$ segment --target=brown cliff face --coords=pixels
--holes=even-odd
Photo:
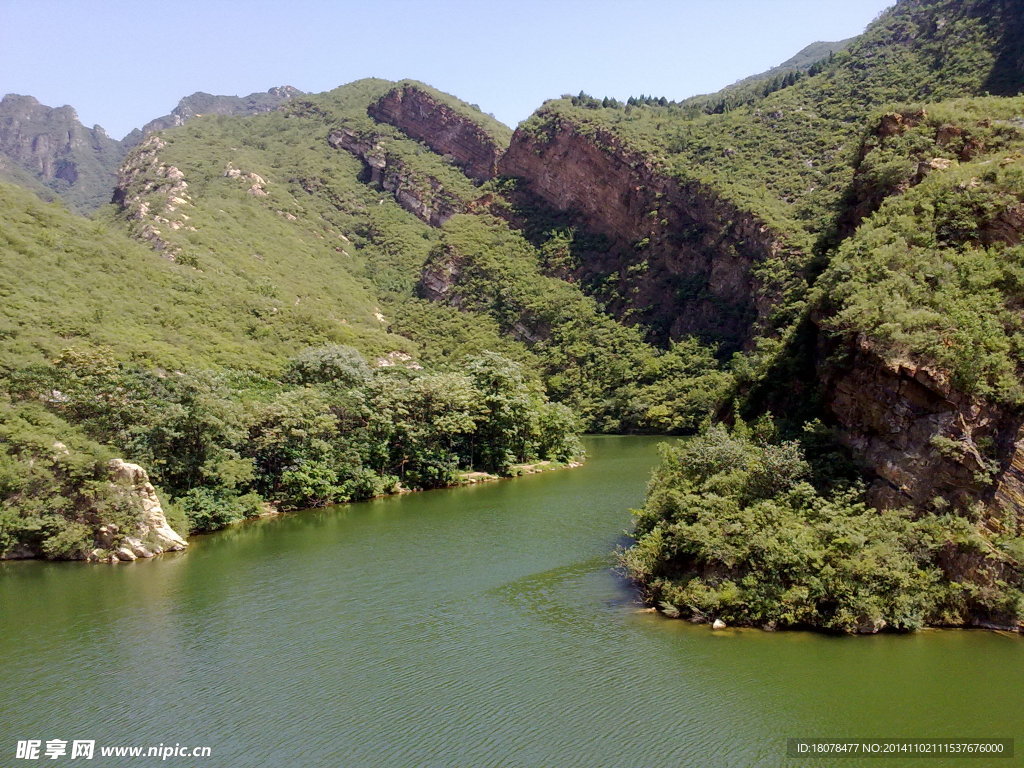
[[[662,173],[650,158],[625,146],[615,135],[599,130],[585,134],[568,120],[554,117],[540,130],[519,128],[499,167],[501,174],[520,178],[521,191],[569,217],[584,230],[608,238],[608,250],[587,253],[575,267],[572,277],[587,286],[615,284],[612,291],[595,290],[612,314],[644,323],[656,344],[693,334],[720,343],[726,351],[743,347],[764,324],[772,305],[770,291],[756,278],[756,267],[768,260],[788,256],[780,238],[756,217],[739,209],[699,183],[678,181]]]
[[[950,582],[973,585],[983,591],[1001,581],[1013,581],[1021,566],[990,543],[993,536],[1018,536],[1024,526],[1024,413],[958,392],[944,371],[906,360],[885,360],[862,338],[849,351],[843,363],[821,366],[827,406],[839,424],[840,439],[861,459],[877,478],[869,488],[868,501],[881,508],[909,507],[920,510],[950,511],[965,517],[965,524],[978,534],[973,542],[947,542],[938,561]],[[947,618],[950,624],[1019,630],[1019,621],[980,605],[969,605],[966,615]]]
[[[433,227],[440,226],[455,214],[466,211],[466,203],[457,196],[445,189],[441,182],[434,177],[413,171],[396,155],[387,151],[374,135],[366,136],[349,129],[343,129],[330,134],[328,141],[333,147],[346,150],[362,160],[365,167],[365,181],[391,193],[399,205]]]
[[[845,442],[872,467],[879,478],[871,493],[880,506],[912,505],[920,509],[929,506],[936,497],[945,498],[963,509],[979,498],[986,501],[991,519],[1024,522],[1024,507],[1012,499],[1024,499],[1024,414],[958,392],[944,371],[906,360],[890,361],[879,355],[868,342],[861,339],[842,366],[823,369],[828,406],[843,429]]]
[[[483,128],[445,104],[440,102],[424,91],[413,86],[406,85],[394,89],[368,108],[368,114],[376,120],[393,125],[410,137],[423,142],[436,152],[448,156],[471,178],[481,182],[496,176],[498,162],[504,150]]]

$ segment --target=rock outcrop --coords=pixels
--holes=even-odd
[[[397,202],[405,209],[432,226],[439,226],[456,214],[467,211],[466,202],[451,192],[435,177],[412,170],[397,154],[387,150],[380,137],[372,134],[361,134],[353,130],[346,128],[331,133],[327,140],[332,147],[346,150],[362,160],[365,166],[364,181],[392,194]]]
[[[375,119],[395,126],[409,137],[423,142],[438,154],[447,156],[471,178],[482,182],[494,177],[504,149],[483,127],[423,90],[412,85],[403,85],[392,90],[368,108],[368,114]]]
[[[109,465],[112,482],[131,496],[140,508],[139,522],[135,530],[127,533],[118,531],[115,526],[103,526],[100,530],[99,544],[109,547],[106,551],[98,549],[93,551],[90,559],[111,562],[131,561],[140,558],[146,558],[168,551],[181,551],[188,547],[187,542],[169,525],[156,492],[145,470],[138,465],[126,462],[121,459],[113,459]]]
[[[150,244],[170,260],[177,260],[181,251],[163,236],[166,230],[196,230],[189,222],[190,218],[184,211],[194,205],[187,191],[188,185],[181,170],[174,166],[163,164],[158,153],[167,145],[159,136],[153,135],[148,138],[129,155],[119,172],[112,201],[119,206],[128,220],[135,223],[135,235]]]
[[[958,392],[945,371],[908,360],[890,360],[877,353],[868,340],[860,340],[841,366],[822,367],[827,406],[842,429],[841,438],[871,468],[878,479],[871,488],[871,500],[879,506],[928,508],[938,497],[964,510],[979,499],[986,505],[989,526],[1016,528],[1024,524],[1024,413]]]
[[[788,258],[787,246],[763,221],[743,211],[701,183],[680,181],[665,174],[653,158],[625,145],[618,136],[590,125],[584,129],[558,114],[547,114],[543,123],[519,127],[498,168],[503,175],[518,177],[524,194],[570,217],[573,224],[607,239],[607,248],[588,250],[575,268],[574,278],[594,291],[612,313],[644,323],[654,342],[662,343],[691,334],[722,344],[726,351],[745,346],[764,322],[773,302],[770,289],[756,277],[756,267],[771,259]],[[592,289],[611,283],[614,290]]]
[[[419,296],[428,300],[449,305],[458,308],[462,307],[462,298],[456,289],[463,272],[463,258],[453,248],[446,248],[441,252],[428,259],[422,270],[417,290]]]

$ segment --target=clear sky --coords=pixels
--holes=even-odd
[[[416,78],[477,105],[513,127],[548,98],[580,91],[622,99],[643,93],[674,99],[714,91],[741,78],[774,67],[812,41],[841,39],[858,34],[891,0],[442,0],[125,0],[0,0],[0,93],[30,94],[49,106],[72,105],[86,125],[100,124],[115,138],[172,109],[180,98],[196,91],[241,95],[287,84],[309,92],[324,91],[362,77]]]

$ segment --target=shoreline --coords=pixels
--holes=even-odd
[[[548,460],[512,465],[510,474],[506,476],[476,471],[458,472],[454,483],[434,489],[410,489],[398,484],[392,492],[353,501],[338,502],[320,507],[310,507],[292,510],[282,510],[269,502],[265,502],[263,511],[257,516],[239,519],[217,529],[199,532],[185,536],[186,546],[195,538],[228,530],[247,523],[300,513],[315,509],[352,504],[432,490],[443,490],[466,487],[503,480],[511,480],[526,476],[581,467],[586,462],[583,458],[566,462]],[[123,560],[116,557],[93,558],[89,557],[61,560],[33,556],[21,557],[0,557],[0,564],[20,562],[58,562],[104,564],[115,564],[154,560],[160,555],[176,552],[188,552],[187,548],[182,550],[172,550]]]

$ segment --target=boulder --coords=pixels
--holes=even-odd
[[[109,464],[112,480],[116,483],[128,487],[130,491],[137,496],[141,504],[142,512],[139,526],[134,536],[127,537],[125,541],[134,543],[134,549],[147,554],[138,554],[134,556],[147,557],[166,551],[180,551],[188,546],[183,537],[171,528],[162,509],[160,501],[144,469],[138,465],[126,462],[121,459],[113,459]]]

